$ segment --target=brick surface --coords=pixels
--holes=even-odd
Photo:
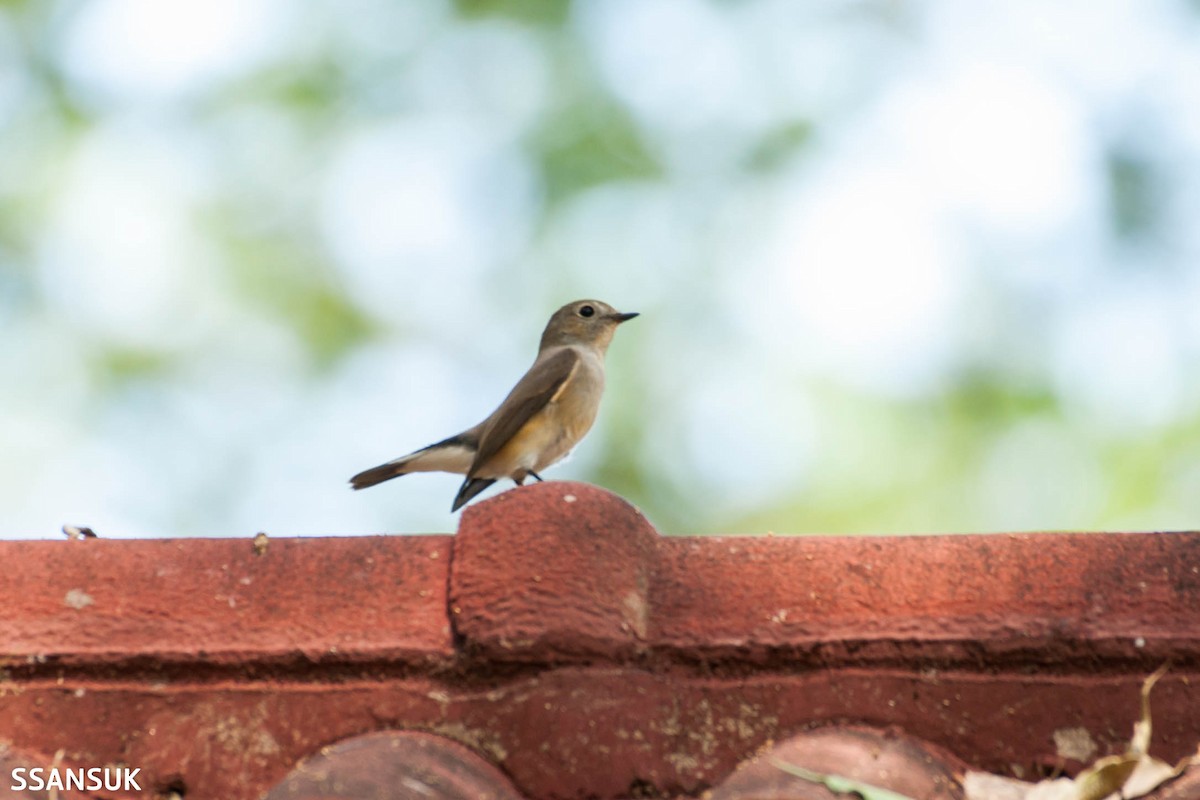
[[[964,793],[959,780],[966,767],[955,758],[920,741],[895,732],[852,727],[841,727],[807,732],[764,750],[748,760],[708,796],[708,800],[828,800],[847,796],[848,791],[831,782],[835,776],[922,800],[962,800]],[[800,776],[788,771],[788,767],[805,769],[809,774]]]
[[[657,532],[635,508],[607,492],[588,485],[565,482],[549,482],[502,494],[465,510],[455,545],[450,598],[455,629],[469,648],[488,659],[533,662],[627,657],[645,646],[649,616],[648,589],[655,564]]]
[[[655,644],[689,657],[761,660],[777,653],[810,665],[904,663],[929,657],[942,666],[1080,662],[1137,663],[1153,669],[1168,659],[1200,663],[1200,603],[1200,534],[1007,534],[925,537],[681,537],[661,540],[652,597]]]
[[[9,667],[28,661],[58,667],[145,664],[160,667],[175,664],[245,667],[249,663],[310,665],[314,662],[364,658],[416,663],[452,658],[454,651],[445,608],[445,591],[452,538],[440,536],[271,539],[265,553],[257,556],[249,539],[18,541],[0,542],[0,564],[6,564],[4,585],[0,588],[0,642]]]
[[[265,796],[265,800],[396,800],[401,797],[418,800],[520,800],[520,796],[500,771],[478,754],[451,739],[420,732],[388,732],[357,737],[324,749],[298,766]]]
[[[1173,667],[1153,690],[1154,754],[1170,762],[1195,752],[1200,732],[1200,534],[1062,534],[884,538],[660,537],[636,509],[607,492],[580,484],[548,482],[503,493],[466,510],[457,536],[273,540],[256,556],[249,540],[0,542],[9,579],[0,584],[0,745],[82,766],[124,763],[143,768],[149,799],[175,787],[189,798],[253,799],[281,784],[303,760],[367,734],[416,730],[455,741],[494,767],[525,798],[694,797],[723,786],[756,752],[810,731],[885,730],[978,768],[1031,776],[1084,766],[1056,749],[1056,733],[1083,728],[1097,756],[1124,749],[1139,711],[1138,690],[1145,675],[1169,659]]]

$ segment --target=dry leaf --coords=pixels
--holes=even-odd
[[[1149,696],[1155,684],[1166,672],[1169,666],[1165,664],[1144,680],[1141,690],[1141,717],[1134,725],[1134,730],[1130,745],[1125,754],[1118,756],[1110,756],[1100,759],[1076,778],[1077,800],[1103,800],[1111,795],[1121,795],[1126,784],[1143,759],[1147,758],[1152,729]],[[1129,798],[1138,796],[1125,792],[1124,797]]]
[[[1137,767],[1122,789],[1126,798],[1130,800],[1141,797],[1153,791],[1167,781],[1176,777],[1189,766],[1190,759],[1182,761],[1179,765],[1174,767],[1158,759],[1147,756],[1138,763]]]
[[[1148,755],[1152,729],[1149,696],[1155,684],[1167,671],[1169,665],[1165,665],[1144,680],[1141,690],[1141,717],[1135,724],[1129,747],[1124,754],[1101,758],[1077,776],[1075,780],[1064,778],[1045,780],[1035,784],[978,773],[968,773],[964,782],[966,800],[1117,800],[1132,800],[1150,793],[1167,781],[1176,777],[1192,764],[1200,764],[1200,755],[1184,759],[1175,768]]]
[[[1057,778],[1044,780],[1034,785],[1026,800],[1076,800],[1076,789],[1074,781],[1068,778]]]
[[[1139,756],[1126,754],[1119,756],[1110,756],[1100,759],[1076,778],[1074,800],[1103,800],[1111,795],[1119,793],[1138,765]]]
[[[966,800],[1027,800],[1030,790],[1034,787],[1031,783],[984,772],[969,771],[964,775],[962,783]]]

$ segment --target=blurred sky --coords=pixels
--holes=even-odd
[[[625,495],[666,532],[868,533],[1197,527],[1200,509],[1200,3],[1179,1],[797,2],[790,0],[512,0],[300,2],[295,0],[0,2],[0,503],[0,537],[54,537],[63,523],[92,526],[104,536],[228,536],[451,531],[456,476],[416,475],[355,494],[349,475],[470,426],[489,413],[532,360],[543,323],[562,302],[592,296],[643,316],[621,329],[610,350],[610,383],[596,430],[550,477],[589,480]]]

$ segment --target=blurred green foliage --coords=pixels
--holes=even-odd
[[[689,465],[689,435],[677,418],[681,396],[696,388],[685,381],[723,381],[723,375],[663,367],[687,356],[660,350],[631,326],[614,346],[602,434],[586,445],[595,455],[590,479],[629,498],[666,532],[880,532],[977,530],[983,527],[1029,527],[1064,523],[1079,527],[1146,526],[1151,519],[1183,525],[1200,498],[1200,410],[1187,408],[1166,425],[1115,431],[1074,416],[1045,368],[1013,377],[994,350],[919,395],[898,397],[817,377],[797,363],[755,361],[752,353],[730,359],[760,365],[811,402],[818,430],[811,463],[796,472],[796,483],[749,508],[723,504],[724,485]],[[221,285],[239,311],[286,331],[315,377],[329,376],[368,344],[400,336],[401,327],[369,308],[352,291],[317,229],[319,187],[312,185],[343,137],[363,116],[413,113],[415,90],[380,91],[413,54],[360,53],[306,31],[316,43],[271,60],[253,71],[160,107],[131,110],[70,83],[59,61],[63,31],[80,5],[0,0],[0,12],[21,52],[10,55],[24,68],[19,108],[0,129],[0,144],[10,144],[0,168],[23,176],[19,186],[0,183],[0,313],[45,308],[47,292],[35,275],[42,225],[63,191],[63,172],[81,138],[102,120],[166,121],[207,148],[212,182],[200,191],[193,223],[219,260]],[[573,6],[565,0],[456,0],[449,28],[498,20],[522,28],[548,68],[547,100],[519,141],[534,169],[539,195],[526,254],[540,244],[548,223],[588,190],[607,185],[663,185],[672,179],[661,141],[603,81],[570,22]],[[120,402],[121,389],[133,382],[170,385],[196,354],[190,346],[90,337],[85,320],[57,327],[60,334],[87,340],[82,355],[94,389],[91,406]],[[1168,192],[1162,164],[1138,150],[1115,148],[1104,161],[1112,233],[1119,239],[1141,241],[1161,234]],[[294,184],[258,186],[218,144],[231,117],[249,108],[282,118]],[[758,179],[779,175],[812,156],[826,120],[790,115],[742,147],[735,164]],[[726,285],[701,258],[686,277],[671,277],[658,314],[686,318],[703,302],[720,309]],[[588,294],[601,276],[578,274],[572,264],[552,264],[553,273],[492,276],[483,282],[519,296],[533,295],[532,285]],[[1053,451],[1007,461],[997,455],[1005,441],[1026,429]],[[1016,501],[995,488],[1006,471],[1012,481],[1028,481],[1033,516],[1003,505]],[[676,349],[706,341],[703,332],[722,322],[715,312],[690,322],[696,331],[670,340]],[[856,5],[869,24],[895,25],[896,3]],[[760,414],[759,399],[749,395],[728,417]],[[207,494],[228,500],[236,490],[208,487]],[[687,206],[689,188],[674,187],[678,207]],[[746,283],[760,280],[734,259]],[[1031,308],[1032,316],[1054,314],[1054,309]],[[518,310],[539,317],[540,307]]]
[[[1109,152],[1107,162],[1113,231],[1120,237],[1134,240],[1143,239],[1154,234],[1156,224],[1161,217],[1163,209],[1158,206],[1163,193],[1158,184],[1159,178],[1154,171],[1154,165],[1146,159],[1133,152],[1117,149]]]
[[[652,179],[661,176],[661,170],[640,138],[636,129],[624,111],[609,99],[588,98],[586,102],[578,103],[562,111],[531,144],[544,176],[547,202],[552,206],[578,191],[607,182],[625,179]]]
[[[813,124],[805,120],[798,120],[784,125],[770,132],[757,143],[748,153],[746,159],[746,168],[758,172],[772,172],[784,165],[808,144],[813,133]]]
[[[495,16],[504,17],[522,22],[542,25],[557,26],[561,25],[566,21],[571,5],[570,0],[455,0],[456,11],[467,19]]]

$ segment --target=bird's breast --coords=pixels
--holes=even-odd
[[[587,370],[586,365],[581,365],[581,370],[572,386],[568,386],[555,401],[549,403],[542,413],[546,418],[544,428],[544,437],[537,450],[538,456],[532,469],[541,470],[559,461],[570,452],[589,431],[596,418],[603,386],[603,374]]]
[[[497,455],[496,471],[508,476],[530,470],[540,471],[562,459],[589,431],[596,417],[604,384],[603,368],[586,361],[581,363],[577,374],[542,410],[535,414]]]

